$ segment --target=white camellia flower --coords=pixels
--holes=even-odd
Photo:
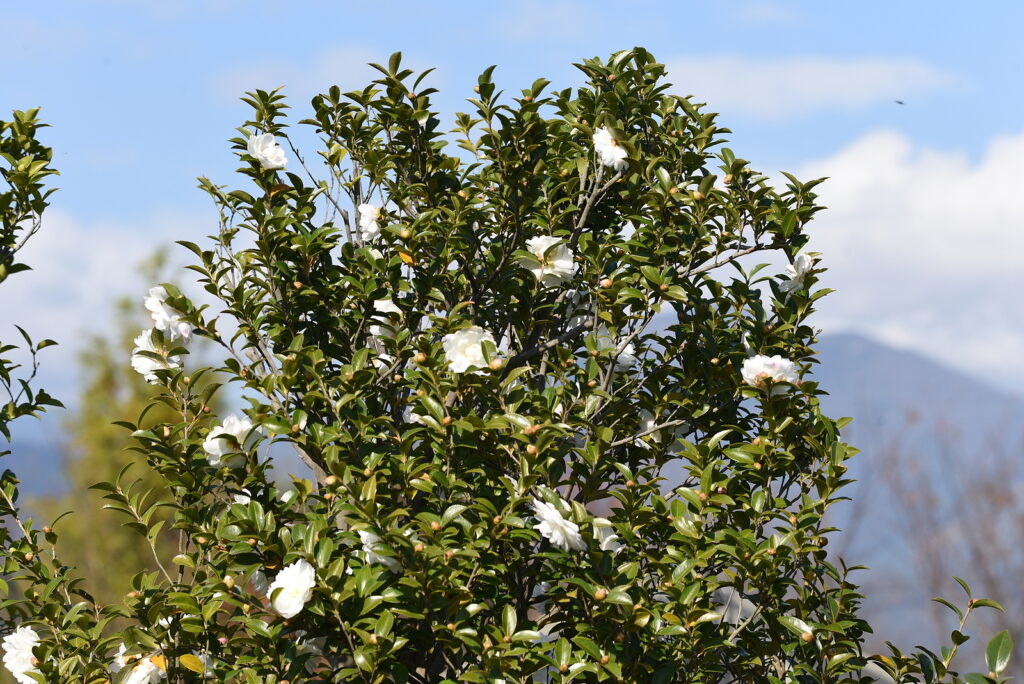
[[[813,267],[817,258],[801,251],[795,257],[792,264],[787,267],[787,271],[788,279],[782,282],[779,289],[786,294],[803,287],[805,278]]]
[[[119,673],[128,663],[128,659],[126,654],[127,648],[123,641],[120,645],[112,663],[109,668],[112,673]]]
[[[165,672],[158,667],[150,658],[144,658],[137,663],[132,669],[128,677],[124,680],[124,684],[157,684],[162,679],[166,677]]]
[[[535,498],[532,503],[538,522],[534,527],[550,542],[554,545],[565,550],[583,550],[585,545],[577,524],[563,517],[560,511],[554,506],[544,501]]]
[[[488,364],[483,352],[483,343],[488,342],[495,345],[495,341],[491,333],[478,326],[474,325],[443,336],[443,347],[450,371],[457,373],[463,373],[474,367],[479,368],[485,368]]]
[[[284,618],[289,618],[293,617],[303,610],[305,603],[311,599],[316,582],[316,575],[314,567],[302,558],[283,568],[278,574],[268,589],[267,597],[271,600],[274,610]]]
[[[364,203],[357,206],[358,216],[358,226],[362,240],[368,242],[376,238],[380,233],[379,217],[380,217],[381,208],[374,205]]]
[[[135,664],[124,682],[135,684],[154,684],[162,679],[166,678],[166,673],[149,658],[136,655],[128,656],[126,645],[122,642],[114,659],[108,669],[115,675],[134,662]]]
[[[224,456],[230,454],[238,454],[238,449],[227,437],[233,437],[243,449],[247,438],[253,428],[253,424],[249,418],[244,416],[240,417],[232,415],[227,417],[221,426],[212,427],[204,440],[203,447],[207,455],[208,462],[213,466],[220,466]],[[244,462],[243,458],[239,457],[231,459],[233,465],[238,465]]]
[[[166,304],[168,294],[163,286],[157,286],[149,289],[148,296],[144,298],[144,306],[149,311],[154,323],[155,328],[162,331],[168,339],[173,340],[180,336],[186,339],[190,337],[192,329],[189,324],[181,320],[180,315]]]
[[[593,139],[594,147],[602,164],[612,168],[616,171],[623,171],[628,167],[627,156],[628,156],[626,151],[611,134],[607,127],[601,127],[594,132]]]
[[[525,257],[518,260],[521,266],[531,271],[541,285],[547,287],[554,287],[568,280],[576,273],[577,269],[573,253],[560,237],[548,236],[537,236],[526,241],[527,250],[531,253],[531,257]]]
[[[384,314],[374,318],[386,321],[379,324],[373,324],[369,326],[369,330],[370,334],[376,337],[383,337],[394,338],[397,332],[391,322],[391,318],[388,314],[394,314],[400,317],[403,311],[397,306],[391,298],[374,300],[373,307],[375,313]]]
[[[154,329],[150,329],[143,332],[133,340],[134,344],[131,359],[131,364],[134,370],[143,375],[146,380],[151,383],[157,383],[158,379],[154,372],[160,370],[173,370],[181,367],[181,359],[177,356],[166,356],[166,352],[161,348],[157,348],[153,338]],[[139,352],[149,352],[161,355],[163,358],[159,359],[140,354]]]
[[[40,641],[40,637],[30,626],[20,626],[2,640],[2,648],[4,652],[2,661],[5,667],[20,684],[38,684],[29,674],[40,672],[35,663],[35,659],[32,652],[34,648]]]
[[[362,548],[367,564],[381,564],[386,566],[391,572],[400,573],[402,570],[401,566],[397,559],[393,557],[379,554],[376,549],[378,549],[382,546],[379,536],[373,532],[365,529],[357,531],[362,544]]]
[[[596,339],[598,349],[602,351],[611,350],[618,350],[618,354],[615,360],[615,370],[621,372],[627,371],[634,367],[638,362],[635,346],[631,343],[627,344],[619,351],[619,342],[614,338],[606,327],[602,326],[597,330]]]
[[[744,383],[758,387],[763,387],[768,382],[787,382],[795,385],[799,383],[799,367],[792,361],[778,355],[770,356],[759,355],[748,358],[744,361],[741,372]],[[783,388],[772,388],[771,394],[779,393]]]
[[[622,545],[616,533],[613,524],[608,519],[600,517],[594,517],[592,523],[596,537],[598,540],[600,550],[614,553],[620,549]]]
[[[257,160],[264,169],[268,170],[283,169],[288,164],[284,149],[278,144],[275,137],[269,133],[253,136],[248,139],[247,148],[248,154]]]

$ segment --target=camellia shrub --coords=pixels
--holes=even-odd
[[[452,130],[432,110],[430,89],[395,56],[365,90],[318,94],[301,126],[320,140],[316,151],[298,149],[279,91],[249,93],[252,116],[230,142],[240,164],[237,187],[200,180],[220,211],[220,223],[205,244],[185,243],[206,296],[193,302],[169,282],[151,289],[144,301],[154,325],[139,334],[130,364],[157,387],[178,418],[141,429],[146,416],[121,424],[134,434],[138,463],[161,474],[171,498],[159,501],[134,484],[132,469],[96,488],[157,549],[156,511],[169,507],[178,541],[173,563],[135,577],[122,606],[96,606],[30,526],[5,542],[4,662],[20,682],[406,682],[759,682],[948,681],[961,630],[949,651],[869,658],[861,647],[868,626],[857,614],[860,598],[844,564],[828,557],[826,511],[840,499],[852,448],[840,440],[841,423],[821,414],[813,373],[815,330],[806,322],[824,291],[814,287],[821,267],[805,232],[817,210],[814,185],[792,178],[779,190],[726,147],[714,115],[668,89],[662,65],[637,48],[580,64],[587,85],[555,92],[541,79],[515,96],[502,96],[485,70]],[[271,450],[292,449],[308,468],[285,481],[271,476]],[[187,350],[204,340],[223,353],[218,368],[193,367]],[[992,682],[1007,665],[1008,637],[990,647]],[[236,402],[237,412],[214,416],[213,397]],[[990,604],[973,598],[967,611]]]

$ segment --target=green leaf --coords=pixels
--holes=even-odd
[[[986,649],[986,663],[989,671],[998,675],[1005,669],[1010,659],[1013,647],[1013,641],[1009,632],[1005,630],[995,636],[989,643]]]
[[[813,628],[801,619],[791,616],[780,616],[778,619],[781,624],[798,636],[800,636],[805,633],[814,633]]]
[[[515,634],[517,625],[517,615],[514,606],[510,605],[506,605],[503,610],[502,615],[502,630],[504,634],[510,636]]]

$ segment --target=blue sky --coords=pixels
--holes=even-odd
[[[1024,68],[1024,52],[1016,42],[1016,28],[1024,24],[1024,4],[991,3],[987,12],[955,2],[850,3],[792,2],[651,2],[641,12],[622,2],[288,2],[169,2],[98,0],[42,3],[22,15],[8,9],[3,21],[15,35],[14,62],[0,97],[0,110],[40,105],[55,128],[49,135],[65,175],[58,203],[83,220],[123,219],[141,222],[160,207],[201,211],[205,199],[190,188],[197,174],[225,174],[233,167],[223,142],[246,113],[234,97],[247,85],[283,85],[300,92],[369,74],[358,64],[402,50],[413,64],[439,68],[434,83],[445,91],[439,102],[449,110],[457,108],[483,66],[499,64],[498,79],[514,88],[543,76],[562,84],[576,81],[572,61],[643,44],[663,61],[688,60],[695,73],[672,74],[680,89],[689,91],[688,82],[705,83],[700,60],[730,58],[744,66],[783,71],[795,61],[840,65],[875,60],[878,88],[834,83],[818,100],[806,92],[775,115],[763,115],[739,94],[711,105],[724,110],[724,122],[734,128],[736,147],[760,163],[789,167],[832,150],[865,131],[884,126],[901,132],[917,142],[979,154],[994,133],[1019,131],[1024,93],[1004,78]],[[901,107],[878,93],[896,92],[908,105]],[[847,101],[828,106],[828,97],[845,91]],[[301,84],[273,81],[290,76]],[[777,97],[794,97],[782,88]]]
[[[210,204],[194,184],[199,174],[229,183],[236,162],[225,141],[248,114],[237,98],[246,88],[285,86],[299,115],[315,90],[361,85],[373,75],[364,65],[400,49],[413,67],[438,67],[430,83],[442,90],[437,103],[448,113],[458,110],[482,68],[498,63],[498,82],[513,91],[542,76],[563,87],[579,81],[570,63],[639,44],[667,63],[677,90],[706,99],[733,131],[731,147],[761,170],[833,177],[821,194],[832,210],[820,218],[811,248],[823,252],[827,283],[840,291],[825,301],[818,323],[826,332],[853,329],[927,354],[1006,387],[1024,382],[1024,368],[1007,367],[1006,359],[1024,355],[1024,314],[1013,293],[1024,285],[1019,255],[1024,247],[1024,200],[1017,152],[1024,153],[1024,91],[1008,76],[1024,71],[1024,49],[1019,40],[1024,4],[1007,1],[973,5],[951,2],[557,2],[320,2],[94,0],[8,5],[1,16],[8,38],[0,110],[41,106],[62,175],[47,226],[27,254],[37,270],[5,284],[5,315],[65,344],[46,369],[59,391],[68,385],[78,331],[104,329],[112,296],[144,293],[132,265],[174,239],[197,240],[214,229]]]

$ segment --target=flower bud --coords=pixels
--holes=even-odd
[[[439,522],[433,520],[430,524],[431,529],[436,532],[441,530],[441,526]]]
[[[604,289],[611,288],[613,284],[613,280],[606,277],[599,282],[600,287]]]
[[[625,482],[625,486],[630,489],[636,486],[636,482],[634,480],[630,479]]]
[[[607,590],[603,588],[599,588],[595,591],[594,596],[595,600],[600,601],[604,600],[607,595]]]
[[[723,180],[724,184],[728,185],[732,183],[734,178],[733,174],[730,173],[725,176]]]
[[[448,624],[447,622],[446,628],[450,631],[454,632],[456,629],[456,625],[453,623],[449,622]]]
[[[48,535],[52,533],[52,528],[49,526],[45,526],[41,529],[45,535]]]
[[[428,356],[424,353],[419,351],[414,357],[414,361],[418,364],[422,364],[426,363]]]
[[[538,450],[536,446],[532,444],[528,444],[526,448],[527,453],[531,456],[536,456],[538,452]]]
[[[301,429],[299,425],[297,424],[293,424],[290,429],[293,434],[297,434],[300,430]]]
[[[559,665],[558,669],[560,673],[565,673],[569,670],[567,665],[563,663],[563,664]]]
[[[300,281],[296,280],[292,284],[295,289],[302,289],[303,285],[304,284]]]
[[[397,374],[393,375],[392,380],[397,383],[402,381],[403,377],[401,374]]]
[[[800,638],[805,642],[809,643],[814,641],[814,635],[810,632],[803,632]]]
[[[452,420],[451,416],[446,415],[442,418],[441,423],[443,426],[447,426],[451,424]]]
[[[477,86],[473,86],[473,91],[478,94],[480,93],[480,88],[478,84]]]
[[[31,552],[26,552],[24,557],[26,562],[31,562],[34,558],[34,553],[30,551]]]
[[[334,486],[338,481],[338,477],[332,474],[324,478],[323,484],[326,486]]]
[[[610,661],[610,657],[606,654],[603,654],[600,658],[599,660],[600,664],[604,665],[608,663]]]
[[[226,575],[223,579],[224,584],[230,591],[235,585],[235,581],[234,577],[230,575]]]
[[[503,365],[503,360],[496,358],[490,361],[488,365],[491,370],[496,371],[501,369]]]
[[[704,199],[705,195],[700,191],[695,191],[693,194],[693,199],[696,201],[700,201]]]
[[[400,238],[404,240],[408,240],[412,235],[412,231],[407,228],[403,228],[399,234]]]

